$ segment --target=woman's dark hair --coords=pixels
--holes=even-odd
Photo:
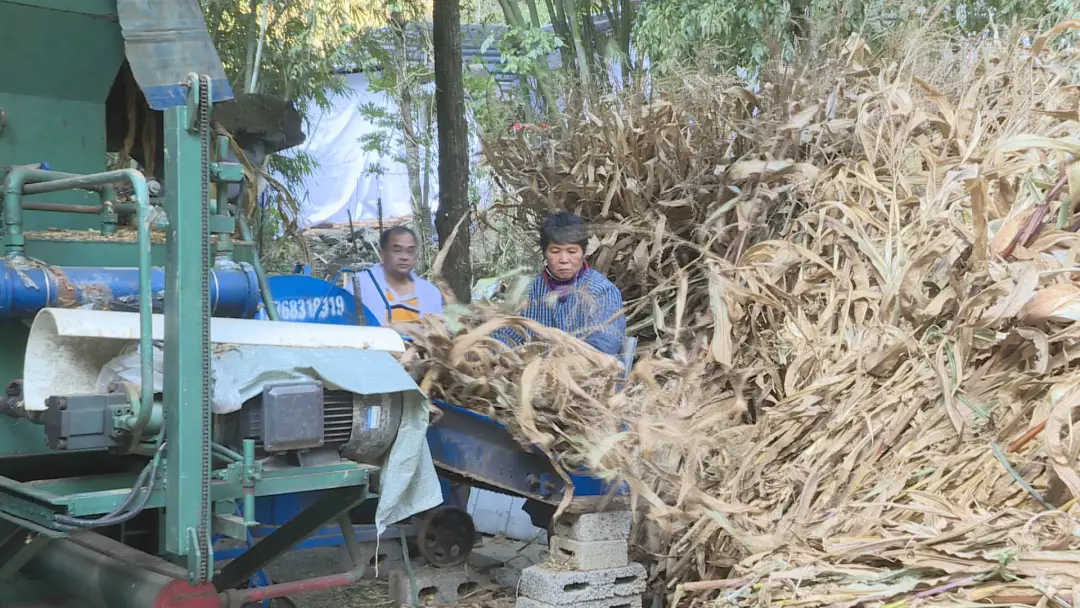
[[[391,238],[396,235],[407,234],[411,236],[415,244],[419,245],[419,241],[414,231],[407,227],[402,225],[397,225],[383,231],[380,236],[380,249],[385,250],[388,246]]]
[[[545,219],[540,232],[540,242],[541,250],[546,250],[550,244],[579,244],[584,250],[587,246],[589,236],[586,222],[579,216],[567,211],[560,211]]]

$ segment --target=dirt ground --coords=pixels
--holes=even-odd
[[[269,574],[275,582],[286,582],[338,573],[344,571],[344,562],[341,549],[337,547],[329,547],[290,552],[268,567]],[[391,606],[385,583],[367,580],[349,587],[297,596],[293,598],[297,608],[362,608],[387,607]],[[273,608],[278,608],[278,602]]]
[[[487,569],[498,583],[482,592],[489,596],[497,591],[499,585],[513,587],[522,568],[541,561],[547,555],[545,546],[498,537],[486,538],[482,546],[476,548],[470,561],[470,565]],[[342,572],[346,568],[343,551],[340,547],[329,547],[290,552],[275,562],[267,569],[274,582],[285,582]],[[365,580],[350,587],[297,596],[292,598],[298,608],[390,608],[393,604],[389,598],[387,584],[383,581]],[[476,598],[466,597],[459,605],[475,605]],[[276,602],[272,608],[287,608],[287,604]]]

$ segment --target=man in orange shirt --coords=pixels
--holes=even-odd
[[[382,262],[368,270],[355,274],[353,282],[345,286],[347,290],[354,293],[358,285],[362,303],[379,325],[385,325],[390,323],[415,321],[425,314],[443,314],[443,298],[441,292],[431,283],[415,275],[413,271],[416,265],[418,242],[414,232],[405,226],[395,226],[380,234],[380,253]]]

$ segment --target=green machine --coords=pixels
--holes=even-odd
[[[0,0],[0,179],[2,183],[3,256],[0,260],[0,389],[0,519],[0,605],[220,608],[352,583],[363,571],[347,511],[376,498],[375,523],[379,530],[441,504],[441,490],[425,445],[427,399],[390,353],[404,349],[400,336],[388,329],[279,323],[244,218],[227,199],[228,186],[243,181],[242,166],[227,162],[227,141],[214,130],[215,110],[235,103],[196,0]],[[340,523],[355,568],[347,573],[248,590],[253,573],[328,523]],[[317,492],[320,498],[246,552],[225,564],[213,563],[212,536],[245,539],[255,521],[255,497]],[[147,170],[107,170],[108,153],[123,149]],[[273,321],[252,320],[261,305]]]

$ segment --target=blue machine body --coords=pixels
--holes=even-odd
[[[351,325],[358,325],[357,307],[355,297],[343,288],[322,280],[301,274],[271,276],[267,278],[268,286],[277,307],[280,321],[326,324]],[[261,306],[256,318],[267,319],[265,311]]]
[[[133,268],[81,267],[61,267],[41,265],[33,267],[15,267],[4,259],[0,264],[0,320],[32,318],[42,309],[48,307],[72,308],[90,306],[104,310],[131,312],[138,310],[138,270]],[[214,270],[210,275],[210,289],[211,315],[220,317],[251,318],[256,314],[260,300],[257,277],[251,266],[244,264],[232,270]],[[163,269],[153,269],[151,279],[152,301],[155,312],[161,312],[164,304],[165,274]]]

